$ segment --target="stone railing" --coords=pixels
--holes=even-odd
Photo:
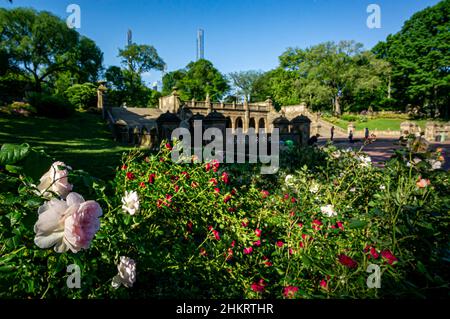
[[[237,103],[211,102],[209,96],[207,96],[205,101],[198,101],[193,99],[188,101],[182,101],[179,96],[175,87],[171,95],[161,97],[159,100],[159,109],[163,112],[169,111],[170,112],[176,113],[182,105],[186,105],[189,109],[208,110],[226,110],[231,111],[236,110],[241,111],[262,112],[274,112],[273,104],[271,99],[269,97],[266,101],[254,103],[248,103],[246,100],[242,103]]]

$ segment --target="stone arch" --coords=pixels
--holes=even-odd
[[[264,132],[268,131],[266,130],[266,126],[265,124],[266,122],[264,118],[260,118],[258,122],[258,128],[259,130],[262,129],[264,130]]]
[[[231,118],[230,117],[226,117],[226,128],[233,128],[233,122]]]
[[[256,130],[256,123],[255,118],[250,118],[249,123],[249,128],[255,128]]]
[[[235,129],[242,128],[243,130],[243,121],[241,117],[237,117],[235,121]]]

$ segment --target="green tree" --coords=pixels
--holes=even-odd
[[[150,45],[144,45],[132,44],[127,46],[123,49],[119,49],[119,57],[121,58],[122,68],[115,66],[111,66],[106,70],[105,75],[110,87],[109,95],[110,103],[119,105],[125,102],[130,106],[144,107],[149,106],[155,106],[156,94],[142,82],[142,74],[154,70],[163,70],[165,63],[159,56],[155,48]]]
[[[260,71],[248,70],[250,71],[231,72],[228,76],[232,83],[234,87],[236,95],[246,97],[249,102],[253,96],[254,88],[255,84],[262,75],[263,73]]]
[[[50,82],[49,79],[57,77],[59,73],[69,71],[81,80],[95,80],[100,70],[103,57],[101,52],[93,41],[79,35],[74,29],[69,29],[64,21],[48,12],[37,12],[33,9],[17,8],[9,10],[0,9],[0,45],[7,53],[15,64],[20,68],[20,72],[33,83],[36,91],[41,91],[43,83]]]
[[[365,52],[362,45],[353,41],[340,41],[339,43],[329,42],[324,43],[304,49],[296,48],[290,48],[280,56],[280,67],[291,74],[289,81],[293,81],[292,75],[298,78],[296,85],[300,99],[309,103],[321,106],[330,105],[333,112],[339,116],[342,112],[343,101],[349,103],[356,94],[366,91],[371,94],[381,87],[383,80],[383,75],[389,71],[389,66],[369,52]],[[282,86],[282,82],[277,85]]]
[[[131,91],[138,90],[142,84],[141,75],[145,72],[149,72],[153,69],[163,71],[165,63],[159,56],[156,49],[150,45],[139,45],[134,43],[130,45],[128,45],[123,49],[119,49],[119,57],[121,58],[121,62],[125,70],[123,72],[129,83],[129,88]]]
[[[171,90],[174,85],[180,89],[180,97],[184,100],[190,100],[193,98],[197,100],[205,100],[207,93],[212,101],[219,101],[229,89],[229,85],[226,79],[213,65],[210,61],[203,59],[188,64],[185,70],[179,70],[166,75],[163,80],[163,92],[167,92]]]
[[[390,62],[392,66],[392,96],[405,106],[409,105],[419,107],[423,113],[431,115],[440,115],[449,118],[450,91],[450,0],[444,0],[433,6],[421,11],[413,15],[409,20],[405,22],[400,32],[388,36],[386,41],[378,43],[372,50],[377,56]]]
[[[64,95],[69,101],[73,106],[79,109],[86,109],[90,107],[94,107],[96,105],[97,93],[97,88],[94,84],[90,83],[85,83],[83,84],[76,84],[67,89]]]
[[[176,87],[180,85],[180,81],[186,76],[186,74],[185,70],[174,70],[176,71],[169,72],[164,75],[162,79],[163,88],[162,90],[162,94],[165,95],[170,95],[172,92],[174,87]]]

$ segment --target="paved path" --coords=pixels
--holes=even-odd
[[[372,158],[372,162],[379,165],[380,162],[384,162],[390,158],[394,154],[394,150],[400,148],[400,146],[393,143],[398,141],[398,139],[386,138],[379,138],[373,143],[365,146],[363,150],[366,153]],[[445,159],[444,168],[448,170],[450,169],[450,142],[443,143],[430,143],[430,148],[434,150],[439,147],[443,147],[443,154]],[[359,150],[363,145],[362,140],[356,140],[356,142],[352,144],[348,142],[348,139],[339,138],[334,140],[335,145],[340,148],[346,148],[350,147],[355,150]],[[327,139],[319,139],[319,145],[324,145],[327,141]]]

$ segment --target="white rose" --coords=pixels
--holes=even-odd
[[[317,183],[313,183],[310,187],[309,191],[312,193],[316,194],[317,193],[319,189],[319,185]]]
[[[132,287],[136,279],[136,264],[134,260],[124,256],[120,256],[120,264],[117,266],[118,270],[118,274],[113,278],[112,282],[112,286],[117,289],[120,285],[124,285],[126,287]]]
[[[123,203],[122,208],[126,213],[127,211],[130,215],[134,215],[137,212],[139,211],[139,200],[138,195],[136,191],[125,191],[125,195],[122,199],[122,203]]]
[[[65,252],[70,250],[75,253],[82,249],[87,249],[99,228],[100,224],[99,218],[102,214],[102,210],[98,203],[94,201],[85,201],[81,195],[72,192],[67,195],[67,200],[52,199],[40,207],[38,211],[39,216],[34,228],[36,234],[34,242],[39,248],[48,248],[54,246],[54,250],[59,253]]]
[[[53,192],[62,198],[65,198],[71,191],[73,186],[68,182],[68,172],[71,168],[70,166],[66,166],[63,162],[58,161],[58,162],[53,163],[49,170],[40,178],[40,183],[37,187],[41,195],[47,198],[53,197]]]
[[[333,205],[327,205],[322,207],[321,208],[321,212],[327,216],[328,217],[338,216],[337,215],[337,214],[334,210],[334,209]]]
[[[437,160],[429,159],[431,160],[427,160],[427,162],[433,167],[430,169],[434,170],[441,169],[442,167],[442,162]]]
[[[361,155],[362,156],[358,156],[358,160],[361,162],[360,165],[360,166],[365,167],[367,167],[371,165],[371,158],[369,156],[365,156]]]
[[[295,180],[293,175],[287,175],[285,178],[285,183],[286,185],[291,187],[295,185],[294,182]]]
[[[341,154],[342,153],[338,150],[336,151],[335,151],[330,154],[331,156],[332,157],[336,159],[340,158]]]

